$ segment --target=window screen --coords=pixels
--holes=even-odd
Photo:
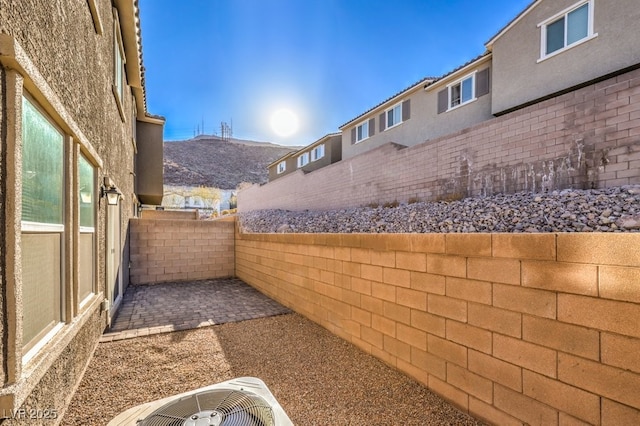
[[[23,109],[22,132],[23,137],[22,158],[22,220],[24,221],[48,224],[63,224],[63,154],[63,136],[28,99],[23,97]]]

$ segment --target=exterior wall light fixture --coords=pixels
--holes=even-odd
[[[106,197],[108,205],[118,205],[118,202],[122,194],[117,188],[110,178],[106,177],[104,179],[104,185],[101,186],[101,198]]]

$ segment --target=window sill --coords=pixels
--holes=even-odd
[[[114,85],[112,85],[112,90],[116,103],[122,122],[126,122],[124,111],[124,107],[120,98],[117,87]]]
[[[20,408],[27,397],[31,394],[42,378],[74,339],[82,328],[91,318],[94,314],[99,316],[99,306],[105,295],[101,292],[95,296],[86,304],[86,308],[75,317],[70,323],[64,324],[56,334],[47,343],[44,348],[37,353],[26,363],[22,362],[22,368],[18,379],[12,384],[0,389],[0,410],[14,410]],[[8,356],[16,355],[20,357],[20,349],[17,354],[15,352]]]
[[[355,144],[353,145],[358,144],[365,141],[369,139],[371,137],[366,137],[368,138],[364,138],[360,140],[358,140],[354,143]]]
[[[385,128],[384,131],[390,130],[394,128],[399,126],[405,122],[403,121],[401,121],[397,123]]]
[[[65,323],[61,322],[56,325],[41,339],[22,357],[22,364],[24,365],[28,363],[45,345],[52,341],[55,335],[64,327]]]
[[[52,233],[60,233],[64,232],[65,228],[63,224],[51,224],[35,222],[23,221],[21,223],[21,231],[24,232]]]
[[[595,33],[572,44],[564,47],[552,53],[542,57],[537,60],[536,63],[540,63],[548,59],[567,51],[573,48],[589,41],[597,37],[599,33]]]
[[[98,11],[95,0],[88,0],[88,3],[94,24],[95,30],[98,35],[102,35],[103,33],[103,28]]]
[[[445,112],[449,112],[460,108],[473,102],[477,100],[477,98],[475,97],[471,99],[455,106],[453,107],[448,108]]]

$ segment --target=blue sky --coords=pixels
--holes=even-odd
[[[148,108],[150,113],[166,116],[165,141],[190,139],[199,126],[207,134],[219,133],[220,121],[233,122],[233,137],[291,145],[306,145],[311,143],[406,87],[427,76],[441,76],[485,51],[484,43],[528,5],[530,0],[257,0],[140,0],[142,34]],[[286,108],[298,115],[299,131],[288,137],[278,136],[270,126],[271,114],[281,108]]]

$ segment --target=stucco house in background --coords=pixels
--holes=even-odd
[[[296,151],[292,151],[277,159],[268,165],[267,166],[268,171],[269,175],[269,181],[272,181],[276,179],[291,173],[295,171],[297,167],[295,158],[293,155]]]
[[[61,417],[102,333],[117,310],[129,278],[128,220],[138,215],[141,204],[159,204],[162,199],[162,134],[164,119],[147,113],[137,0],[103,0],[42,2],[36,3],[0,0],[0,139],[1,146],[0,219],[2,234],[0,273],[0,327],[2,358],[0,373],[0,415],[9,416],[14,409],[49,409],[49,417]]]
[[[339,161],[342,159],[342,137],[340,133],[331,133],[322,137],[316,141],[296,151],[288,153],[267,166],[269,173],[269,182],[298,170],[308,173]]]
[[[636,71],[640,66],[640,10],[635,0],[535,0],[485,44],[486,52],[442,77],[428,77],[401,91],[340,127],[342,138],[342,160],[325,170],[308,175],[292,174],[274,184],[247,188],[239,193],[239,211],[261,208],[289,209],[340,208],[413,199],[432,200],[523,191],[544,191],[569,188],[587,189],[638,183],[640,171],[636,163],[640,145]]]
[[[640,39],[640,28],[637,24],[640,14],[637,0],[618,0],[614,2],[599,0],[536,0],[486,43],[487,49],[492,52],[493,74],[492,111],[493,115],[501,115],[598,81],[626,72],[640,65],[640,49],[637,44]]]
[[[550,1],[536,0],[486,43],[487,52],[441,78],[428,77],[404,90],[340,127],[343,137],[343,159],[349,158],[391,142],[406,146],[413,146],[469,127],[473,125],[558,95],[629,70],[640,62],[640,50],[637,45],[637,3],[632,0],[609,3],[593,0],[572,0]]]
[[[412,146],[451,133],[492,118],[489,93],[490,85],[491,54],[487,52],[445,75],[439,78],[427,77],[395,95],[356,118],[351,120],[340,127],[343,141],[343,158],[349,158],[391,142],[407,146]]]

